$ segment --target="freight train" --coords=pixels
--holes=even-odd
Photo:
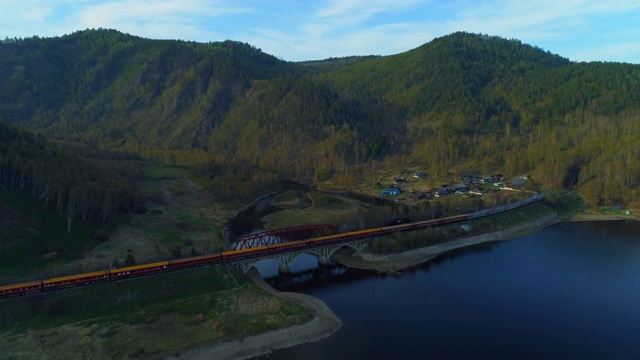
[[[65,288],[119,280],[204,266],[227,264],[249,258],[266,257],[275,254],[312,249],[324,246],[377,237],[400,231],[410,231],[467,221],[502,213],[508,211],[544,200],[544,195],[536,195],[511,204],[472,213],[453,216],[432,220],[420,221],[325,236],[308,239],[261,246],[246,249],[234,250],[213,254],[151,263],[114,269],[54,278],[11,285],[0,286],[0,299],[36,292],[45,292]]]

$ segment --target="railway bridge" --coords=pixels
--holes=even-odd
[[[232,263],[245,273],[258,262],[267,259],[273,259],[277,261],[279,265],[279,271],[282,273],[290,273],[290,265],[295,258],[304,253],[316,256],[320,264],[327,265],[332,264],[331,257],[337,250],[343,247],[350,247],[358,251],[363,251],[372,237],[367,238],[356,238],[336,243],[309,245],[302,248],[297,248],[284,252],[267,254],[248,258]],[[309,225],[284,228],[245,235],[239,238],[234,247],[234,250],[249,249],[261,246],[280,244],[300,240],[337,234],[339,230],[333,225],[322,224],[318,225]]]
[[[279,265],[278,268],[280,273],[291,273],[290,265],[295,258],[304,253],[316,256],[319,264],[326,265],[330,265],[332,262],[330,258],[338,249],[345,247],[350,247],[358,251],[362,251],[368,244],[371,239],[367,238],[368,239],[361,239],[346,241],[336,244],[323,245],[315,247],[310,247],[299,250],[293,250],[286,252],[248,258],[234,262],[233,265],[245,273],[255,266],[257,262],[268,259],[273,259],[277,261]]]
[[[236,249],[219,253],[203,255],[180,259],[174,259],[120,268],[52,278],[10,285],[0,286],[0,298],[24,295],[31,292],[45,292],[58,289],[163,273],[204,266],[231,264],[246,272],[260,260],[275,259],[280,265],[280,271],[288,273],[290,264],[299,254],[306,253],[315,255],[321,264],[331,262],[330,257],[341,247],[351,247],[359,251],[363,250],[373,238],[389,235],[398,232],[404,232],[457,223],[478,219],[513,210],[545,200],[545,194],[537,194],[531,197],[512,203],[485,210],[442,218],[405,223],[343,233],[337,233],[337,229],[330,225],[311,225],[270,231],[249,235],[240,239],[236,245]]]

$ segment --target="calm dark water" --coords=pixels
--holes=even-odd
[[[564,223],[543,230],[531,236],[458,252],[398,276],[383,275],[339,268],[306,272],[303,283],[279,285],[283,290],[301,292],[320,298],[343,320],[343,328],[326,340],[279,351],[264,358],[285,359],[483,359],[605,359],[623,359],[640,358],[640,221]]]

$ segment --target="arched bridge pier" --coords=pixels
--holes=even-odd
[[[353,241],[310,248],[298,251],[293,251],[277,254],[273,254],[265,256],[249,258],[235,262],[234,265],[245,273],[249,271],[257,262],[268,259],[273,259],[277,261],[279,265],[278,268],[280,273],[291,273],[290,266],[295,258],[304,253],[311,255],[316,256],[319,264],[326,265],[332,264],[331,257],[338,249],[345,247],[350,247],[358,251],[363,251],[365,247],[369,244],[370,238]]]

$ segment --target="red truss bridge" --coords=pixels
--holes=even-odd
[[[271,245],[288,242],[325,236],[337,234],[339,232],[337,226],[326,224],[322,224],[318,225],[308,225],[284,228],[267,231],[241,236],[236,243],[233,250],[238,250],[252,248],[260,246]]]

